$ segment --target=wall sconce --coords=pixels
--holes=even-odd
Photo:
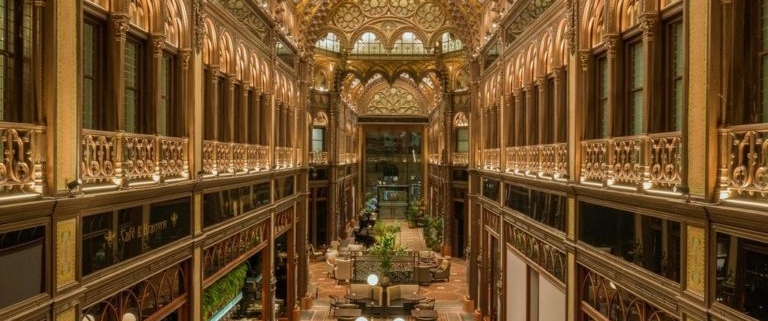
[[[67,185],[66,185],[69,191],[69,196],[70,198],[74,197],[73,191],[81,185],[82,185],[82,180],[78,178],[79,179],[76,179],[67,183]]]

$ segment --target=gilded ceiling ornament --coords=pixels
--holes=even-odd
[[[416,21],[423,29],[431,31],[436,29],[443,25],[445,14],[441,7],[432,3],[425,3],[421,6],[420,6],[416,12]]]
[[[416,10],[417,4],[415,0],[390,0],[390,9],[393,14],[403,16],[407,16],[412,14]]]
[[[420,114],[421,112],[418,104],[413,94],[401,88],[391,87],[390,88],[375,94],[367,107],[365,112],[369,114]]]
[[[376,17],[380,16],[386,12],[388,0],[365,0],[360,3],[362,8],[366,15],[368,15],[372,17]]]
[[[333,18],[335,24],[342,29],[346,31],[353,31],[357,28],[362,24],[364,19],[360,7],[352,3],[344,3],[338,7]]]

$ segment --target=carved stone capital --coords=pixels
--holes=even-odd
[[[591,58],[591,52],[588,50],[582,50],[577,54],[579,54],[579,58],[582,69],[585,72],[589,70],[589,62]]]
[[[233,90],[234,88],[235,83],[237,79],[236,75],[234,74],[227,74],[226,77],[226,83],[227,87],[229,90]]]
[[[127,32],[129,27],[129,18],[126,16],[115,16],[113,19],[115,37],[121,40],[125,38]]]
[[[191,56],[191,50],[186,48],[180,50],[180,54],[182,65],[182,70],[188,70],[189,68],[189,64]]]
[[[656,23],[658,19],[657,15],[654,13],[648,13],[641,15],[640,20],[641,22],[640,27],[643,33],[643,38],[650,41],[653,40],[654,34],[656,27]]]
[[[153,55],[157,56],[161,56],[165,47],[165,36],[161,34],[159,35],[153,35],[152,38],[152,43]]]
[[[618,44],[619,40],[619,36],[615,34],[608,34],[603,37],[603,44],[607,51],[608,56],[613,58],[614,57],[615,57],[616,52],[616,48]]]

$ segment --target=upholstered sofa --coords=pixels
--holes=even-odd
[[[360,283],[354,283],[350,285],[350,293],[354,295],[355,298],[359,300],[366,299],[372,299],[375,304],[382,305],[382,286],[372,286],[368,284]]]
[[[415,284],[401,284],[399,285],[393,285],[386,288],[387,292],[387,306],[391,308],[404,308],[408,304],[415,304],[415,302],[408,300],[404,299],[404,295],[411,293],[411,294],[418,293],[419,289],[419,285]]]

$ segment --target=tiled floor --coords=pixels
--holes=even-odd
[[[435,306],[439,314],[439,320],[472,320],[471,313],[464,313],[463,308],[464,299],[467,293],[466,268],[464,261],[460,259],[451,258],[451,275],[448,281],[434,282],[428,286],[420,286],[420,293],[435,300]],[[348,285],[344,284],[337,284],[336,280],[327,275],[327,266],[324,260],[313,260],[310,265],[311,288],[316,288],[316,298],[311,309],[302,313],[302,320],[334,320],[328,316],[330,299],[329,295],[335,295],[342,298],[346,292]],[[409,228],[404,221],[390,221],[386,224],[401,224],[400,242],[405,246],[416,251],[427,249],[422,236],[421,228]]]

